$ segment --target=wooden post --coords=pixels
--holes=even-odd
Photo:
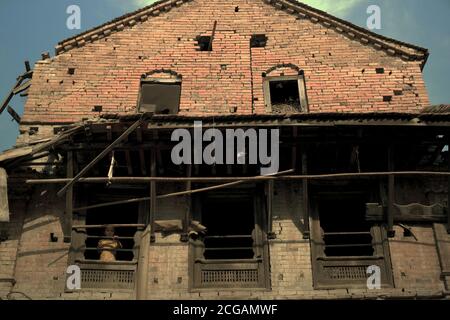
[[[298,130],[297,126],[292,128],[294,140],[294,144],[292,148],[292,149],[291,168],[295,171],[293,172],[297,172],[297,144]]]
[[[154,235],[155,225],[156,201],[157,196],[156,187],[156,182],[151,180],[150,185],[150,215],[151,237],[151,241],[152,243],[156,241],[155,234]],[[151,159],[150,167],[151,169],[151,175],[152,177],[156,176],[157,171],[156,164],[156,150],[152,148],[150,157]]]
[[[215,21],[213,27],[213,29],[212,33],[208,47],[208,51],[212,51],[212,47],[216,32],[217,25],[217,21]]]
[[[64,227],[64,243],[71,243],[72,226],[73,220],[73,186],[70,186],[67,191],[66,194],[65,220]],[[66,172],[67,178],[73,178],[73,152],[68,150],[67,155],[67,168]]]
[[[395,237],[395,232],[393,228],[394,224],[394,213],[395,191],[395,177],[392,173],[388,177],[388,205],[387,212],[388,228],[387,233],[389,238]],[[390,145],[388,149],[388,171],[393,173],[394,169],[394,145]]]
[[[189,227],[191,223],[192,209],[192,194],[187,194],[186,197],[186,208],[183,227],[183,233],[181,236],[180,240],[183,242],[188,242],[189,240]],[[192,165],[187,165],[187,177],[191,177],[192,175]],[[190,191],[192,188],[192,182],[187,180],[186,185],[186,191]]]
[[[303,223],[304,227],[303,236],[304,239],[309,239],[310,237],[310,228],[309,221],[310,217],[309,206],[309,183],[307,179],[302,180],[302,189],[303,211],[303,218],[304,222]],[[307,153],[304,149],[301,156],[302,158],[302,175],[307,175],[308,170],[307,167]]]
[[[267,191],[267,204],[268,218],[267,216],[268,222],[268,233],[267,231],[268,239],[271,240],[276,239],[276,235],[273,231],[273,205],[274,185],[274,180],[269,180],[271,181],[267,181],[266,185]]]
[[[149,223],[149,219],[147,217],[147,225],[142,235],[140,245],[138,263],[138,268],[136,292],[136,300],[147,300],[148,282],[148,268],[149,260],[148,262],[150,246],[152,229]]]

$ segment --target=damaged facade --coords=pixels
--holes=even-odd
[[[422,74],[429,53],[426,49],[380,36],[295,1],[284,0],[163,0],[60,43],[53,58],[46,55],[21,77],[32,78],[27,84],[17,83],[10,96],[26,91],[28,97],[16,147],[0,155],[0,297],[58,299],[105,299],[346,298],[447,297],[450,287],[450,244],[448,212],[450,110],[447,106],[431,107]],[[261,177],[259,165],[175,165],[171,160],[171,133],[176,129],[194,130],[194,121],[202,121],[203,129],[255,128],[280,129],[280,174]],[[81,290],[66,289],[67,267],[78,264],[82,277]],[[369,290],[367,269],[373,265],[380,269],[381,289]]]

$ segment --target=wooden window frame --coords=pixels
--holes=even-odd
[[[189,288],[190,292],[197,292],[222,289],[243,291],[248,290],[270,290],[270,282],[269,251],[267,243],[267,235],[265,230],[267,229],[267,209],[263,200],[260,194],[256,192],[252,192],[254,207],[255,228],[252,234],[254,241],[254,259],[238,259],[208,260],[204,258],[203,254],[205,249],[204,244],[203,245],[190,239],[189,244]],[[201,277],[201,273],[208,270],[213,271],[223,271],[230,270],[240,272],[239,270],[254,270],[258,275],[258,281],[251,283],[240,282],[240,283],[233,282],[229,284],[216,284],[212,283],[206,284],[202,284]],[[193,204],[195,212],[201,217],[201,203],[200,198],[196,197]]]
[[[73,228],[71,234],[71,243],[69,253],[68,265],[76,265],[80,267],[82,276],[81,290],[101,289],[114,291],[115,290],[134,290],[137,283],[136,279],[138,266],[140,243],[145,227],[138,227],[134,236],[134,245],[132,249],[134,258],[130,261],[125,261],[103,262],[99,260],[89,260],[84,257],[86,247],[87,233],[87,228]],[[113,277],[126,277],[132,279],[132,283],[120,281],[118,282],[94,282],[84,283],[85,274],[96,271],[117,275],[113,275]],[[73,226],[85,226],[87,211],[73,213]],[[137,224],[143,224],[145,220],[145,216],[148,211],[148,204],[143,202],[138,205],[138,219]],[[111,200],[123,200],[123,196],[115,196],[107,195]],[[81,197],[83,200],[81,204],[84,208],[86,204],[86,197]],[[64,292],[70,292],[74,291],[66,288]],[[86,194],[84,190],[79,193]]]
[[[325,243],[321,229],[320,223],[320,219],[316,201],[313,203],[311,213],[311,237],[310,239],[313,277],[313,287],[317,290],[348,289],[367,289],[367,280],[369,275],[365,273],[368,266],[377,265],[381,270],[381,282],[382,288],[393,288],[394,284],[392,270],[387,229],[388,228],[384,225],[374,223],[370,231],[372,238],[374,252],[373,256],[326,256],[325,251]],[[353,268],[353,273],[359,270],[360,274],[364,268],[365,277],[352,279],[340,279],[336,274],[336,277],[330,276],[324,269],[328,269],[332,270],[334,267],[337,272],[341,269],[345,269],[351,273]]]

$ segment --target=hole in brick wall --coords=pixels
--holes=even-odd
[[[376,68],[376,73],[379,74],[384,74],[385,70],[384,68]]]
[[[362,69],[362,73],[365,73],[365,69]]]
[[[329,56],[332,56],[332,53],[330,51]]]
[[[179,38],[176,40],[181,41],[181,37],[177,37]]]
[[[75,73],[75,68],[68,68],[68,74],[70,75],[74,75]]]
[[[383,101],[386,102],[391,102],[392,100],[392,96],[383,96]]]
[[[394,90],[394,95],[397,96],[401,96],[403,93],[403,91],[401,90]]]
[[[270,94],[272,109],[279,112],[291,110],[300,110],[300,97],[298,85],[298,80],[281,80],[279,81],[270,81]]]
[[[37,127],[30,127],[29,130],[29,135],[33,135],[39,132],[39,128]]]
[[[54,233],[50,233],[50,242],[54,243],[58,242],[58,238],[57,235],[56,237]]]
[[[267,37],[265,34],[256,34],[251,36],[250,44],[251,48],[258,48],[265,47],[267,43],[268,38]]]
[[[139,111],[144,112],[152,112],[158,114],[177,114],[179,111],[180,100],[181,90],[181,82],[173,83],[163,83],[143,82],[141,86],[141,96],[139,104]]]
[[[102,106],[98,105],[97,106],[93,106],[95,107],[91,110],[94,112],[102,112],[103,108]]]
[[[392,75],[394,73],[391,71],[390,70],[389,75]]]
[[[198,36],[196,39],[198,47],[199,47],[199,51],[212,51],[212,47],[211,45],[211,50],[209,50],[209,46],[211,41],[211,36]]]
[[[240,9],[238,5],[237,7],[236,5],[235,10],[236,13],[239,12]]]

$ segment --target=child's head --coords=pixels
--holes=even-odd
[[[109,237],[113,237],[115,234],[115,230],[113,226],[109,225],[108,224],[105,228],[105,236]]]

